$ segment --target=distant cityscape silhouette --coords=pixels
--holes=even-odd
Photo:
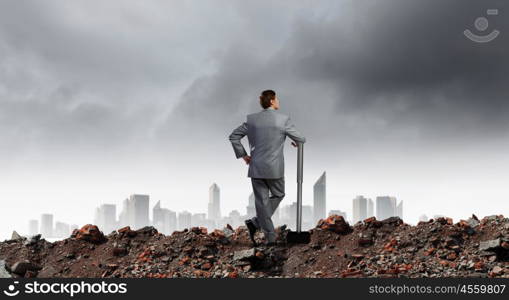
[[[234,210],[224,217],[221,213],[220,187],[214,182],[210,187],[207,213],[194,213],[187,211],[176,212],[170,209],[161,207],[161,201],[157,201],[152,208],[152,221],[149,217],[150,203],[150,196],[146,194],[133,194],[123,200],[121,210],[117,215],[117,204],[103,204],[96,208],[94,213],[93,224],[97,225],[105,234],[126,226],[137,229],[147,226],[153,226],[162,233],[168,235],[175,231],[193,227],[204,227],[210,230],[223,227],[229,224],[234,227],[244,225],[243,221],[256,215],[254,195],[252,193],[248,196],[245,214],[241,214],[238,210]],[[397,201],[396,197],[388,196],[378,196],[374,201],[361,195],[356,197],[352,201],[352,217],[348,218],[346,212],[341,210],[330,210],[326,216],[326,172],[323,172],[313,186],[313,205],[303,205],[303,230],[313,228],[319,220],[331,215],[340,215],[353,224],[375,215],[377,219],[384,219],[394,216],[403,217],[403,201]],[[58,221],[54,222],[54,215],[45,212],[38,220],[33,219],[28,221],[28,235],[40,234],[45,238],[66,238],[76,229],[81,227],[77,224],[69,224]],[[290,228],[295,227],[296,217],[296,201],[291,204],[279,207],[273,215],[273,221],[276,226],[285,224]],[[422,215],[419,220],[426,221],[428,216]]]

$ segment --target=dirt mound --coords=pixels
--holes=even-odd
[[[186,277],[250,277],[429,277],[509,277],[509,219],[502,216],[491,216],[478,220],[475,216],[455,223],[449,218],[441,218],[411,226],[396,217],[383,220],[369,218],[352,226],[339,216],[333,216],[319,222],[316,228],[311,230],[311,243],[304,245],[289,245],[283,242],[287,231],[284,226],[277,229],[279,238],[278,245],[271,247],[252,247],[246,227],[217,229],[209,233],[206,229],[197,227],[176,232],[169,236],[161,234],[154,227],[145,227],[135,231],[126,226],[106,236],[94,225],[87,225],[73,233],[70,238],[52,243],[46,241],[37,236],[28,239],[20,236],[0,243],[0,268],[0,274],[16,277],[144,277],[163,278]]]

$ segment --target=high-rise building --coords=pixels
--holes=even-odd
[[[53,236],[53,215],[51,214],[42,214],[41,217],[41,225],[40,229],[42,237],[47,238],[52,238]]]
[[[133,194],[129,198],[124,200],[122,210],[119,216],[119,222],[118,227],[129,226],[134,229],[138,229],[150,225],[149,214],[149,195]]]
[[[289,228],[296,229],[296,202],[294,202],[290,205],[286,205],[281,208],[281,212],[280,217],[281,223],[286,224]]]
[[[369,218],[374,216],[374,205],[373,200],[369,198],[368,200],[367,198],[367,213],[366,217]]]
[[[314,211],[312,206],[310,205],[303,205],[302,208],[302,227],[304,230],[312,228],[317,224],[314,219]],[[297,207],[295,202],[293,205],[295,209],[294,211],[295,213]]]
[[[323,173],[316,182],[313,187],[314,195],[313,209],[314,211],[314,222],[315,222],[326,217],[326,172]]]
[[[153,212],[153,226],[160,232],[164,234],[168,235],[172,233],[177,229],[177,218],[176,213],[170,210],[165,208],[161,208],[160,202],[159,200],[155,206],[154,205]]]
[[[165,228],[169,225],[165,223],[165,211],[162,207],[161,209],[160,201],[159,200],[153,208],[153,220],[152,225],[159,231],[165,233],[168,231],[168,228]]]
[[[112,204],[103,204],[97,208],[95,214],[94,223],[98,226],[100,230],[107,234],[117,229],[118,224],[116,218],[116,205]]]
[[[221,219],[220,204],[220,190],[217,184],[215,182],[209,189],[209,193],[208,214],[208,218],[211,220],[218,221]]]
[[[358,221],[362,221],[366,219],[368,214],[369,203],[368,199],[363,196],[358,196],[353,199],[353,208],[352,213],[353,211],[352,221],[353,223],[357,223]]]
[[[132,223],[135,229],[138,229],[150,225],[149,214],[149,195],[132,194],[129,199],[130,208],[132,211],[131,215],[133,216],[133,221]]]
[[[185,211],[178,213],[178,228],[181,230],[192,227],[191,224],[192,218],[192,214],[189,212]]]
[[[401,199],[399,203],[396,207],[396,216],[397,216],[401,219],[403,219],[403,202]]]
[[[251,193],[248,200],[248,205],[246,208],[246,212],[247,218],[252,218],[257,215],[256,214],[255,201],[254,193]]]
[[[228,218],[228,224],[230,224],[233,228],[237,228],[238,226],[243,225],[240,212],[236,211],[238,210],[234,210],[230,212]]]
[[[129,223],[129,218],[128,214],[129,208],[129,199],[127,198],[123,200],[122,205],[122,209],[119,215],[119,222],[118,227],[120,228],[131,225]]]
[[[389,217],[398,216],[397,205],[397,201],[395,197],[383,196],[381,196],[376,198],[376,218],[379,220],[383,220],[389,218]],[[401,204],[401,209],[402,209],[402,205]]]
[[[57,238],[65,238],[69,236],[70,234],[70,226],[66,223],[60,222],[56,221],[58,222],[55,222],[55,228],[53,236]]]
[[[39,224],[38,220],[29,220],[28,229],[29,236],[31,236],[35,235],[39,233]]]
[[[164,232],[163,230],[163,233],[168,234],[172,234],[176,229],[177,231],[177,216],[176,212],[173,211],[168,209],[165,209],[165,224],[167,224],[166,229],[168,231]]]
[[[191,217],[191,227],[204,227],[206,218],[206,214],[204,213],[193,213]]]

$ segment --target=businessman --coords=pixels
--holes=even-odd
[[[305,137],[298,132],[288,116],[277,112],[279,108],[279,101],[274,90],[267,90],[262,92],[259,98],[262,111],[248,115],[246,121],[232,132],[229,138],[232,144],[236,157],[241,158],[249,165],[248,176],[251,180],[255,200],[256,216],[251,219],[245,221],[252,241],[256,246],[254,235],[260,229],[264,232],[267,245],[275,245],[276,235],[271,217],[285,195],[284,162],[283,152],[286,136],[293,140],[292,145],[297,148],[297,143],[305,143]],[[247,135],[251,154],[247,153],[241,142],[242,138]]]

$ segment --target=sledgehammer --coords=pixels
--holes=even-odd
[[[297,167],[297,206],[296,227],[296,231],[291,231],[287,233],[287,243],[302,244],[306,244],[310,242],[310,233],[306,231],[301,231],[302,223],[302,194],[303,172],[303,158],[304,144],[299,142],[298,144]]]

